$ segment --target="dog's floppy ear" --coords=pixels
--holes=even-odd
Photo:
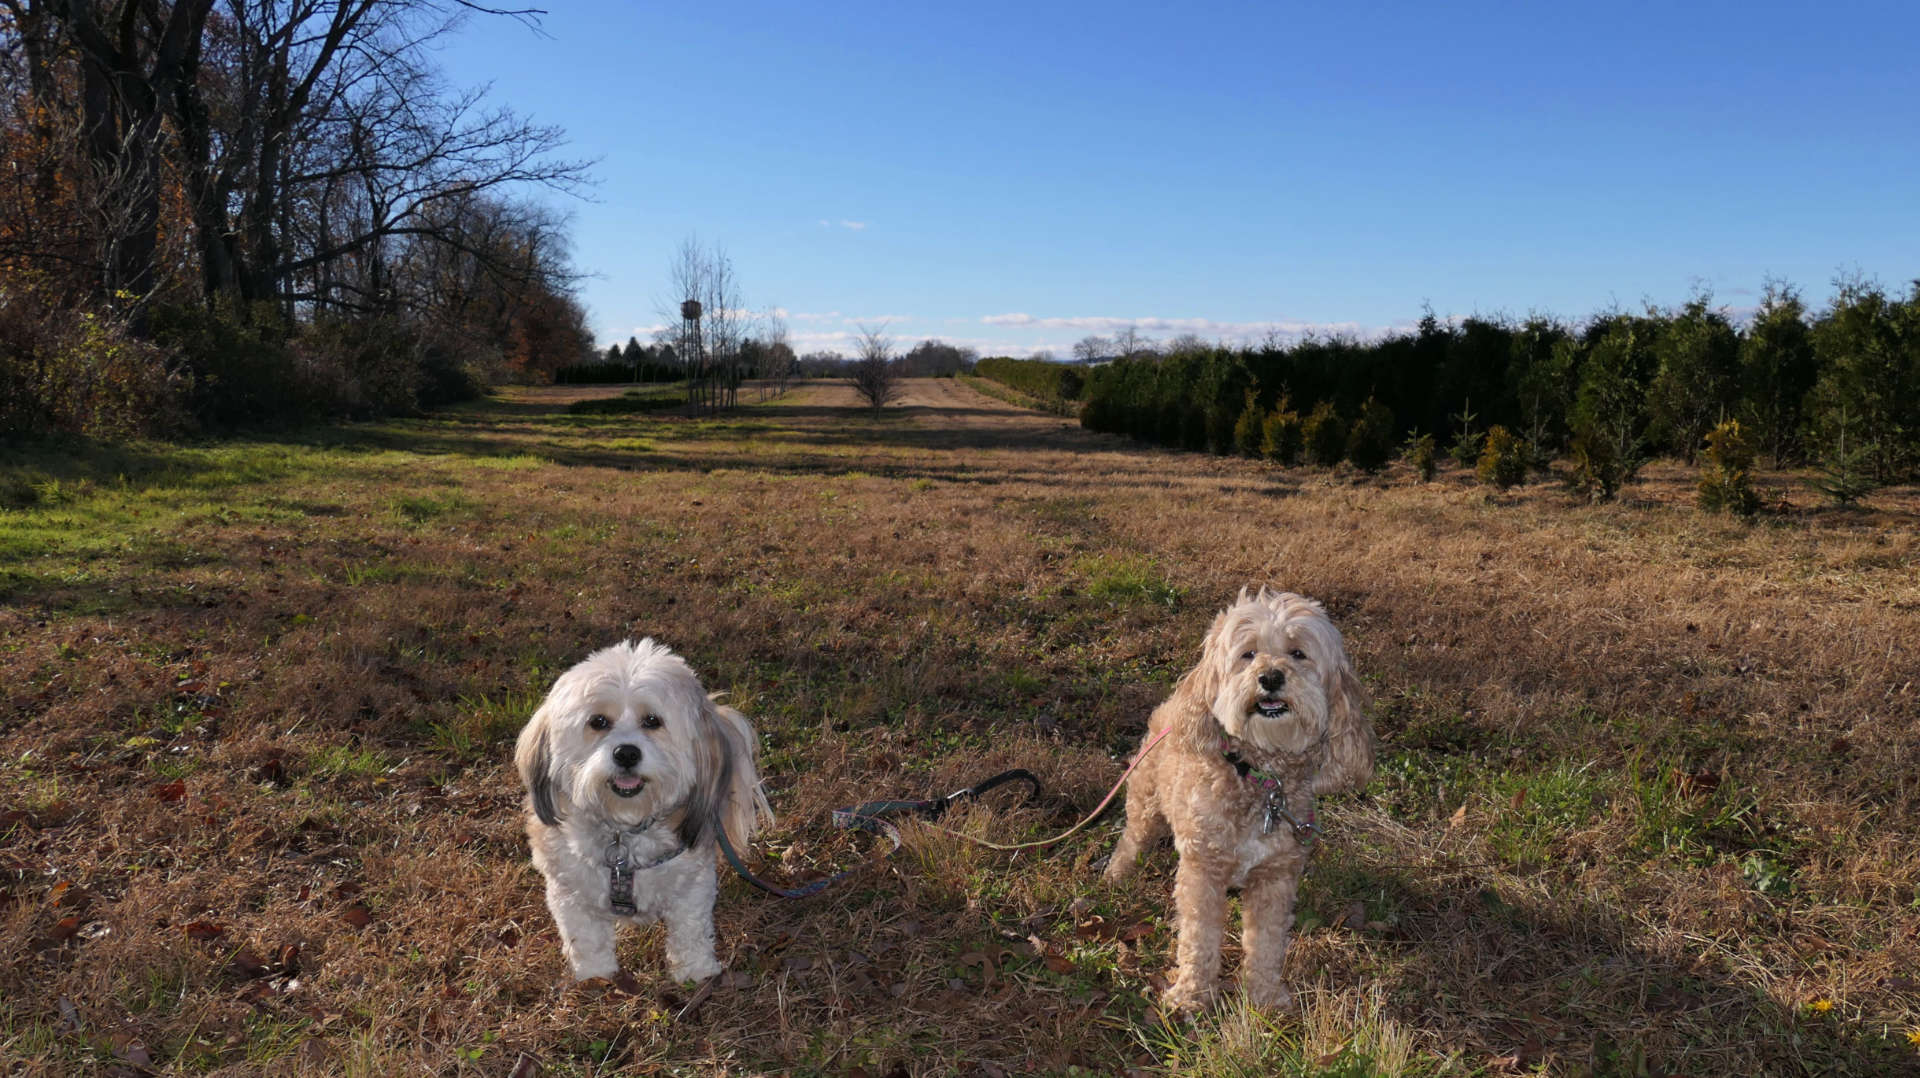
[[[1331,793],[1361,788],[1373,777],[1375,762],[1375,737],[1372,725],[1366,714],[1366,698],[1363,686],[1343,648],[1339,646],[1334,670],[1328,680],[1329,727],[1328,732],[1329,759],[1314,780],[1315,793]]]
[[[554,795],[553,759],[548,732],[549,708],[543,703],[519,734],[516,745],[515,762],[523,782],[529,792],[535,815],[546,826],[558,826],[563,818],[556,805]]]
[[[730,758],[729,781],[724,790],[724,800],[719,807],[718,818],[736,848],[748,844],[762,824],[771,824],[774,818],[757,769],[757,737],[747,717],[733,708],[715,704],[715,718],[723,733]]]
[[[754,733],[744,714],[708,699],[702,701],[698,730],[695,735],[694,756],[697,773],[680,828],[681,841],[690,848],[704,839],[708,827],[717,824],[725,829],[727,839],[738,849],[750,841],[761,819],[772,820],[757,770]]]
[[[1223,685],[1227,665],[1220,651],[1230,645],[1222,638],[1230,620],[1226,611],[1217,614],[1205,639],[1199,661],[1176,684],[1174,695],[1182,701],[1178,720],[1184,728],[1175,735],[1188,740],[1196,751],[1213,752],[1224,732],[1212,711],[1213,704]]]

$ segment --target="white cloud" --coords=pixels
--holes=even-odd
[[[1021,312],[985,316],[980,320],[987,325],[1025,329],[1064,330],[1105,335],[1132,328],[1143,334],[1175,336],[1189,334],[1212,340],[1259,340],[1271,334],[1283,337],[1301,337],[1309,334],[1369,337],[1382,335],[1398,327],[1368,327],[1352,322],[1313,322],[1290,320],[1227,322],[1204,318],[1128,317],[1097,316],[1041,317]]]
[[[865,230],[868,227],[867,222],[842,219],[839,223],[842,227],[850,230],[857,231]]]

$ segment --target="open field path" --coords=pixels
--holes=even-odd
[[[419,419],[315,428],[216,444],[29,447],[0,464],[0,1071],[36,1074],[1508,1074],[1887,1074],[1920,1072],[1920,605],[1920,536],[1912,487],[1877,494],[1856,514],[1819,510],[1786,479],[1766,479],[1779,510],[1750,525],[1696,513],[1686,470],[1657,464],[1624,504],[1582,505],[1546,481],[1494,496],[1455,469],[1420,485],[1400,466],[1372,478],[1154,449],[999,402],[953,380],[909,380],[903,401],[875,416],[844,385],[809,383],[718,417],[570,415],[567,404],[624,387],[527,388]],[[622,942],[643,996],[570,988],[520,829],[510,742],[554,676],[588,651],[630,634],[665,639],[757,722],[778,824],[753,853],[764,873],[795,882],[861,859],[868,845],[825,826],[834,805],[947,791],[1005,766],[1033,767],[1049,787],[1042,806],[987,806],[962,822],[996,838],[1036,837],[1070,823],[1106,791],[1153,705],[1195,659],[1211,615],[1241,587],[1265,582],[1324,599],[1368,683],[1381,736],[1380,772],[1365,794],[1328,803],[1287,971],[1305,1011],[1271,1018],[1230,1008],[1190,1026],[1163,1026],[1151,999],[1170,958],[1170,852],[1118,889],[1096,881],[1116,820],[1049,851],[1002,856],[923,830],[895,857],[815,900],[782,904],[727,879],[716,916],[729,975],[684,1015],[690,990],[665,982],[656,932]]]

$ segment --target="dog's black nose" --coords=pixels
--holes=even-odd
[[[637,765],[642,758],[641,750],[637,746],[630,744],[624,744],[617,747],[613,752],[613,761],[622,768],[630,769]]]
[[[1285,684],[1285,672],[1277,670],[1271,670],[1261,674],[1258,679],[1260,687],[1267,692],[1274,692],[1280,690]]]

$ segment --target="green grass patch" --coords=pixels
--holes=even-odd
[[[431,747],[462,759],[493,754],[502,743],[514,736],[539,706],[543,694],[536,690],[506,692],[495,696],[461,697],[456,711],[446,720],[429,723],[429,740]]]
[[[1562,761],[1540,771],[1501,774],[1492,782],[1490,811],[1493,819],[1487,838],[1497,854],[1516,866],[1536,867],[1557,855],[1568,835],[1599,820],[1607,810],[1610,792],[1620,784],[1598,773],[1591,762]]]
[[[310,754],[307,759],[307,771],[313,777],[319,779],[354,778],[372,778],[386,774],[394,766],[387,756],[374,749],[344,745],[336,745],[320,749]]]
[[[1099,554],[1081,557],[1074,562],[1073,570],[1085,580],[1085,591],[1091,598],[1121,605],[1143,605],[1177,607],[1182,596],[1182,589],[1173,584],[1154,559],[1144,556]]]

